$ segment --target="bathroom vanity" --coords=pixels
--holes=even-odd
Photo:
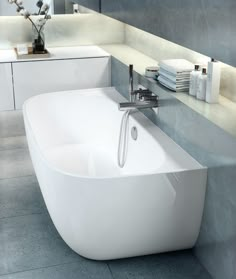
[[[24,101],[33,96],[49,92],[71,90],[92,88],[99,87],[107,87],[111,85],[110,55],[106,52],[98,47],[94,46],[82,46],[78,47],[71,47],[49,48],[50,56],[49,58],[32,59],[22,60],[17,60],[13,50],[0,51],[0,80],[1,84],[0,99],[0,111],[8,110],[21,109]]]

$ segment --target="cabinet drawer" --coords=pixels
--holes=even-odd
[[[15,97],[16,109],[22,109],[22,106],[25,100],[35,95],[59,91],[63,91],[81,89],[101,87],[106,87],[111,85],[110,57],[101,57],[103,58],[79,59],[44,61],[22,62],[13,64],[14,84]]]
[[[12,74],[11,63],[2,63],[4,64],[0,64],[0,111],[9,110],[14,110],[14,100],[13,93]]]

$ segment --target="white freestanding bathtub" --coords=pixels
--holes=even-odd
[[[58,231],[66,243],[75,251],[85,257],[98,260],[121,258],[156,253],[193,247],[198,236],[204,204],[207,170],[197,162],[143,115],[139,112],[131,114],[129,130],[135,126],[138,131],[138,138],[135,142],[130,136],[127,162],[123,169],[119,168],[117,162],[117,152],[120,124],[123,113],[118,110],[117,103],[125,100],[114,88],[105,88],[53,93],[36,96],[28,100],[24,105],[24,117],[28,142],[33,163],[43,196],[52,219]]]

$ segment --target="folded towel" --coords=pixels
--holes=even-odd
[[[161,72],[158,74],[164,78],[168,79],[170,81],[175,83],[179,83],[190,82],[190,74],[188,77],[184,77],[178,78],[180,77],[175,77],[171,75],[166,74],[166,73]]]
[[[184,92],[189,90],[189,84],[179,85],[178,85],[175,83],[167,81],[166,79],[161,76],[159,76],[158,79],[159,82],[164,86],[173,91],[178,92]]]
[[[174,77],[182,77],[189,76],[191,72],[187,71],[188,72],[180,72],[174,73],[170,72],[167,70],[161,67],[160,70],[164,73],[165,73]]]
[[[190,79],[187,79],[177,80],[171,77],[169,78],[165,75],[160,74],[159,76],[163,81],[164,83],[164,81],[168,83],[172,83],[178,86],[182,86],[185,85],[189,86],[190,82]]]
[[[167,60],[162,60],[159,64],[160,68],[162,68],[167,71],[175,75],[179,73],[181,73],[190,72],[194,70],[194,64],[184,59],[169,59]]]
[[[177,93],[182,92],[188,92],[189,90],[189,88],[185,88],[177,89],[170,87],[169,86],[165,84],[160,81],[159,82],[160,84],[172,91]]]
[[[173,81],[173,82],[178,81],[189,81],[190,79],[190,73],[184,74],[179,74],[175,75],[161,68],[159,71],[159,75],[161,75]]]

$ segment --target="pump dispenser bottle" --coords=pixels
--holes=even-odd
[[[208,76],[207,81],[206,98],[206,102],[211,103],[218,103],[219,94],[220,88],[220,78],[221,74],[220,63],[213,59],[210,60],[212,61],[208,62]]]
[[[196,96],[197,89],[197,85],[198,79],[201,74],[200,67],[200,65],[195,65],[195,69],[190,73],[190,83],[189,94],[192,96]]]
[[[197,83],[197,91],[196,95],[197,99],[201,100],[205,100],[206,96],[207,77],[207,73],[206,68],[203,68],[202,71],[202,73],[199,77]]]

